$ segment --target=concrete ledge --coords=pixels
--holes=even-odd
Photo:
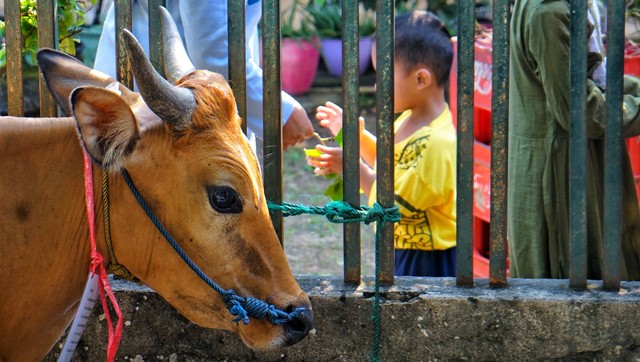
[[[463,360],[490,361],[560,360],[565,361],[640,361],[640,282],[623,282],[621,292],[600,291],[600,282],[592,282],[586,292],[575,292],[569,289],[567,280],[542,280],[510,279],[508,288],[491,289],[486,280],[477,280],[475,288],[457,288],[453,278],[409,278],[399,277],[393,287],[382,289],[382,334],[381,357],[383,361]],[[316,331],[298,345],[278,351],[263,353],[254,352],[243,346],[236,336],[226,332],[202,329],[190,323],[150,289],[116,281],[113,286],[126,321],[118,356],[119,360],[133,359],[148,361],[166,360],[177,361],[277,361],[368,361],[373,340],[371,313],[374,290],[372,280],[367,278],[359,287],[344,285],[341,278],[301,276],[298,281],[310,295],[316,318]],[[101,308],[96,308],[73,360],[80,361],[105,361],[107,336],[106,323],[100,320]],[[57,345],[45,360],[55,360],[62,345]]]

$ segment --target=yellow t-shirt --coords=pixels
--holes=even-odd
[[[402,219],[394,226],[395,249],[436,250],[444,250],[456,246],[456,133],[448,105],[443,112],[427,126],[420,129],[404,140],[394,145],[395,183],[394,181],[395,203],[399,208]],[[404,111],[394,123],[394,134],[410,115],[412,111]],[[370,205],[376,201],[375,181],[368,200]]]

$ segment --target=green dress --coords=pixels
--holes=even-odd
[[[508,236],[511,277],[523,278],[568,278],[570,253],[569,222],[568,148],[569,144],[569,6],[567,0],[516,0],[511,23],[508,164]],[[603,256],[603,223],[604,115],[605,109],[604,94],[592,81],[588,79],[587,102],[587,132],[589,138],[587,156],[587,176],[588,279],[601,279]],[[624,280],[640,280],[640,212],[629,158],[625,147],[623,158],[623,212],[621,273]],[[638,118],[640,86],[637,79],[625,76],[623,118],[625,138],[640,134],[640,122]],[[601,59],[599,54],[591,53],[588,62],[591,70]]]

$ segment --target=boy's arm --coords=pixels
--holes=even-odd
[[[376,175],[375,170],[370,166],[361,158],[359,163],[360,165],[360,187],[363,191],[366,196],[369,197],[372,187],[374,180],[375,182]]]
[[[360,153],[361,159],[370,166],[374,168],[376,160],[376,137],[364,128],[360,135]]]

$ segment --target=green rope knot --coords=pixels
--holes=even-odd
[[[400,220],[399,210],[396,204],[388,208],[383,208],[378,202],[374,203],[373,207],[363,206],[355,207],[347,203],[338,201],[333,201],[322,207],[288,203],[284,202],[281,204],[272,202],[268,202],[269,209],[273,211],[281,211],[285,217],[303,214],[309,214],[324,215],[331,223],[350,223],[363,222],[367,224],[374,222],[379,222],[383,223],[390,222],[396,222]]]
[[[400,215],[398,206],[394,205],[388,208],[383,208],[380,204],[376,202],[371,209],[369,209],[366,215],[364,220],[365,224],[369,224],[372,222],[379,222],[382,224],[389,222],[394,223],[400,221]]]

